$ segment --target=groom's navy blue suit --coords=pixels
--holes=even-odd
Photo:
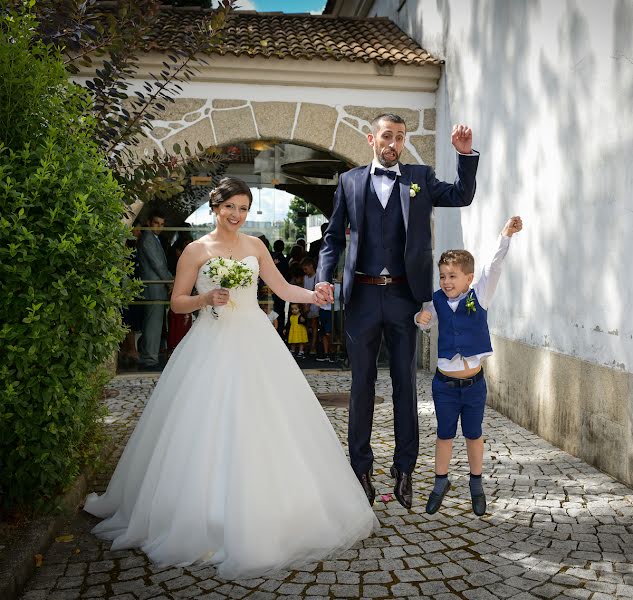
[[[458,155],[457,178],[453,184],[439,181],[430,167],[415,165],[399,165],[401,175],[396,180],[385,209],[380,202],[372,182],[371,165],[355,168],[341,175],[335,195],[333,212],[324,236],[318,262],[317,281],[330,281],[346,242],[345,233],[348,226],[350,230],[350,245],[344,267],[343,289],[347,350],[352,370],[348,439],[351,464],[357,475],[370,472],[373,464],[373,453],[370,445],[377,371],[376,362],[383,332],[389,349],[393,392],[395,443],[394,464],[400,472],[411,473],[415,466],[419,449],[416,384],[416,332],[414,317],[422,303],[431,299],[433,268],[430,216],[433,206],[457,207],[470,205],[474,195],[478,155]],[[355,281],[358,273],[378,277],[385,269],[400,282],[383,286]],[[421,190],[410,197],[411,184],[417,184]]]

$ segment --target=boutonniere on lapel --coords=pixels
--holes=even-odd
[[[418,192],[419,192],[421,188],[420,187],[417,183],[412,183],[410,186],[410,196],[411,198],[415,197]]]
[[[467,295],[465,306],[467,311],[467,315],[471,315],[471,312],[476,312],[476,308],[474,299],[473,294],[474,292],[471,290],[468,296]]]

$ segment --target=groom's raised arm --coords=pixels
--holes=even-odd
[[[453,127],[451,135],[451,142],[457,153],[457,176],[453,184],[442,182],[437,179],[433,170],[429,170],[426,183],[433,205],[443,207],[456,207],[470,205],[474,197],[476,186],[475,178],[480,154],[472,149],[473,135],[471,128],[463,124],[458,124]]]
[[[476,175],[479,158],[479,154],[464,155],[457,153],[457,176],[453,184],[438,180],[433,169],[428,169],[426,180],[426,186],[434,206],[443,207],[458,207],[470,205],[474,197],[476,188]]]
[[[334,202],[333,211],[323,238],[318,260],[318,265],[316,277],[316,282],[329,282],[331,281],[340,256],[346,246],[345,233],[348,221],[347,206],[343,185],[343,177],[340,177],[338,185],[334,197]]]

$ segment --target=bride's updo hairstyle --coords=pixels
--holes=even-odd
[[[234,196],[239,195],[246,195],[249,200],[249,210],[251,206],[253,199],[251,191],[248,185],[243,180],[232,177],[225,177],[220,180],[219,184],[209,193],[210,200],[209,202],[212,209],[219,206]]]

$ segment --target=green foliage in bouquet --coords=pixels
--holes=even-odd
[[[94,124],[86,91],[69,82],[60,54],[34,37],[36,23],[30,15],[0,11],[0,280],[2,284],[0,298],[0,509],[42,508],[68,484],[77,473],[93,441],[99,419],[104,366],[126,331],[121,324],[121,310],[137,292],[125,243],[130,234],[122,219],[124,207],[121,190],[104,161],[93,138]]]

